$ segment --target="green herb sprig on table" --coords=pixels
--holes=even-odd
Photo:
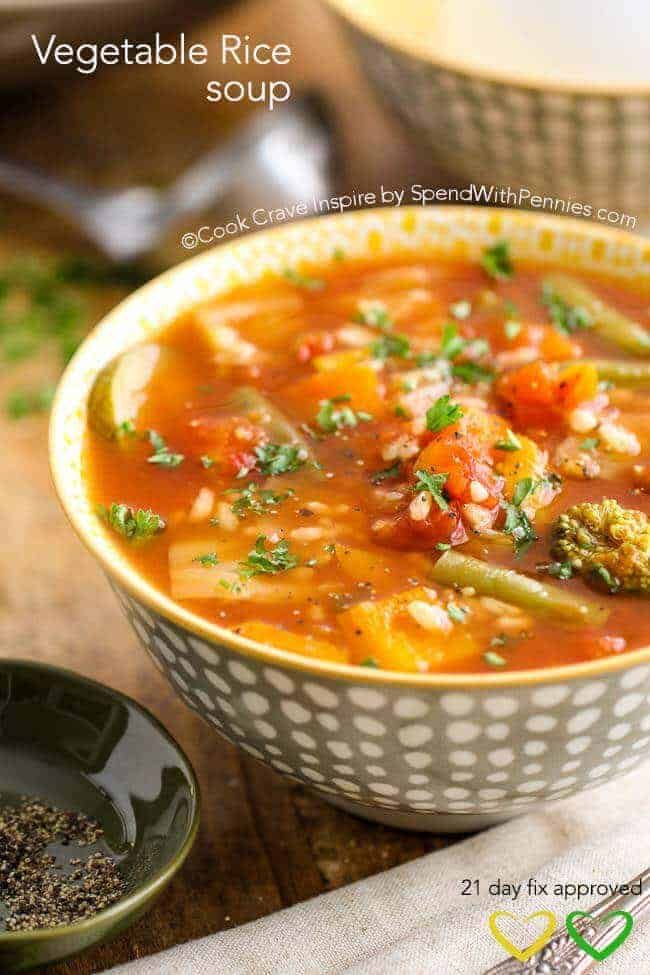
[[[89,287],[126,289],[146,281],[146,275],[137,267],[114,266],[74,256],[55,261],[26,256],[11,260],[0,271],[0,368],[18,363],[34,356],[45,346],[53,348],[61,365],[67,363],[85,335],[91,323],[91,314],[86,298]],[[13,420],[49,409],[52,397],[52,383],[46,383],[12,390],[5,402],[5,410]]]

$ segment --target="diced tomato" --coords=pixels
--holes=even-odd
[[[480,503],[487,507],[493,507],[497,505],[503,493],[504,479],[495,474],[488,460],[473,450],[471,439],[455,439],[435,439],[421,452],[414,466],[414,470],[425,469],[448,475],[445,485],[445,493],[451,498],[462,503],[468,503],[477,501],[472,492],[472,482],[478,482],[487,492],[487,498],[480,498]]]
[[[462,544],[467,541],[468,536],[461,517],[460,504],[451,501],[447,510],[443,511],[434,503],[427,518],[421,521],[414,521],[410,518],[408,506],[390,520],[381,520],[374,529],[377,540],[383,544],[402,549],[431,549],[438,543],[448,544],[453,546]]]
[[[589,363],[577,363],[558,369],[547,363],[535,362],[520,368],[503,376],[497,386],[497,393],[518,424],[523,427],[540,427],[557,426],[576,405],[593,399],[598,391],[598,376],[595,367]]]
[[[219,473],[236,475],[250,470],[255,467],[256,459],[254,448],[268,439],[264,431],[246,418],[206,414],[195,417],[189,421],[189,439],[198,455],[207,455],[216,462],[216,468]]]
[[[497,393],[504,402],[505,406],[521,426],[543,426],[549,421],[549,417],[553,411],[556,382],[551,369],[546,363],[535,362],[508,373],[502,377],[497,386]]]

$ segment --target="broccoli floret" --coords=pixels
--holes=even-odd
[[[572,569],[594,584],[605,588],[611,593],[620,591],[639,592],[650,596],[650,522],[643,512],[622,507],[615,499],[603,499],[600,503],[584,502],[573,506],[560,516],[553,527],[552,554],[559,560],[570,563]]]

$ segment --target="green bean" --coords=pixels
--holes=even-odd
[[[596,368],[600,379],[608,381],[618,386],[644,388],[650,385],[650,362],[643,362],[631,360],[580,360],[584,362],[592,362]]]
[[[473,557],[449,550],[438,559],[432,570],[432,579],[439,584],[460,587],[471,587],[482,595],[489,596],[544,616],[550,616],[587,625],[599,625],[605,622],[609,614],[608,609],[559,586],[534,579],[513,570],[489,564]]]
[[[650,333],[642,325],[605,303],[592,291],[580,281],[562,273],[547,275],[543,286],[556,295],[570,306],[582,308],[591,317],[593,324],[593,330],[603,338],[617,345],[624,350],[639,356],[650,356]]]
[[[254,387],[242,386],[235,389],[230,398],[230,405],[233,410],[260,414],[261,422],[271,438],[278,443],[291,443],[300,446],[304,451],[307,459],[314,468],[316,472],[320,473],[320,465],[311,445],[307,439],[285,415],[282,411],[275,406],[270,400]]]

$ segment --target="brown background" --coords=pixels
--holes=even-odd
[[[224,742],[183,705],[138,646],[100,572],[67,527],[51,488],[47,464],[45,416],[11,421],[0,415],[0,475],[0,654],[62,664],[131,694],[160,717],[190,756],[203,787],[204,813],[198,841],[185,867],[153,912],[118,941],[46,970],[48,975],[84,975],[253,919],[395,865],[443,845],[446,840],[403,833],[371,825],[335,810],[305,790],[289,784]],[[0,119],[0,150],[4,155],[30,162],[66,178],[110,187],[141,181],[162,184],[216,140],[231,122],[202,97],[207,69],[165,68],[108,69],[95,77],[58,81],[40,90],[3,97]],[[295,50],[292,66],[281,71],[298,87],[316,87],[327,92],[338,118],[345,165],[338,187],[372,189],[382,182],[399,185],[431,175],[429,163],[415,151],[366,90],[332,20],[316,2],[260,2],[240,6],[228,19],[227,30],[250,32],[261,40],[289,42]],[[57,218],[4,200],[0,227],[0,261],[24,248],[50,254],[83,250],[83,242]],[[56,364],[44,353],[39,359],[0,373],[0,402],[15,385],[56,374]],[[176,261],[183,255],[173,240],[161,250],[160,263]],[[196,31],[203,40],[226,25],[216,21]],[[117,296],[98,298],[96,316]]]

